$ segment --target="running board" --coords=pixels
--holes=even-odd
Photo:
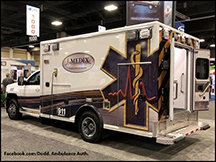
[[[37,110],[25,108],[20,108],[20,113],[28,115],[35,117],[40,118],[40,110]]]
[[[200,122],[199,121],[197,125],[190,125],[180,129],[174,131],[166,134],[167,135],[160,135],[160,133],[156,139],[156,142],[162,144],[167,145],[171,145],[178,142],[179,141],[183,139],[189,135],[200,130],[205,130],[210,128],[210,126],[208,124]]]
[[[28,115],[35,117],[40,118],[40,115],[35,113],[32,113],[24,111],[20,111],[20,113]]]

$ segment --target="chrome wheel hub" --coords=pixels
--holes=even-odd
[[[86,117],[82,122],[82,130],[83,132],[86,137],[92,137],[96,132],[96,124],[92,118],[88,117]]]
[[[9,105],[8,111],[11,116],[14,116],[16,113],[16,105],[13,103]]]

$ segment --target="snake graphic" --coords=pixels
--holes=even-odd
[[[135,92],[134,96],[135,96],[133,100],[133,104],[135,105],[135,114],[136,116],[139,110],[138,103],[138,98],[141,92],[140,88],[139,87],[139,80],[142,76],[143,75],[143,71],[141,67],[139,66],[141,65],[132,65],[135,70],[135,79],[134,79],[132,84],[135,90]],[[130,59],[131,61],[131,63],[136,63],[140,62],[141,58],[141,45],[139,44],[137,44],[135,48],[135,50],[132,54]]]

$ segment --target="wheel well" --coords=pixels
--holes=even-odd
[[[7,94],[6,101],[6,111],[8,112],[7,108],[8,106],[8,102],[12,99],[18,100],[17,99],[17,95],[15,94]],[[18,102],[18,104],[19,104],[19,103]]]
[[[95,106],[89,105],[84,105],[80,107],[77,111],[75,118],[75,122],[77,125],[81,116],[84,112],[89,111],[93,112],[98,118],[100,122],[101,126],[102,129],[103,127],[103,120],[101,115],[97,108],[93,107]]]

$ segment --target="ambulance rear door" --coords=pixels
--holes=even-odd
[[[195,77],[194,82],[195,80],[194,94],[194,103],[193,110],[197,111],[202,110],[208,110],[209,108],[209,100],[210,82],[209,74],[210,68],[210,50],[204,49],[196,49],[194,55],[195,53],[194,66],[195,71],[194,73]]]

